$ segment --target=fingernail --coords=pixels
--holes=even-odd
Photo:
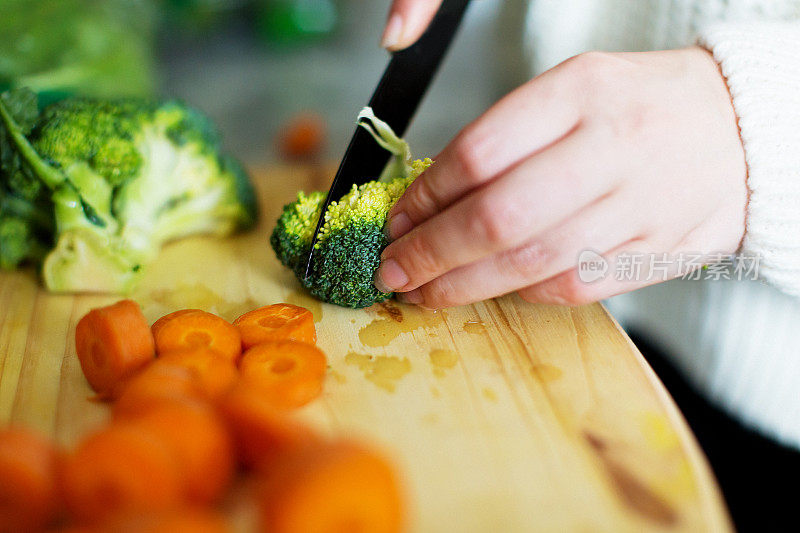
[[[381,46],[386,49],[391,50],[398,45],[403,29],[403,19],[398,13],[394,13],[390,17],[385,28],[381,41]]]
[[[421,304],[423,300],[421,292],[419,289],[415,289],[404,293],[397,293],[396,296],[401,302],[416,305]]]
[[[413,224],[408,216],[403,212],[394,215],[389,218],[385,226],[385,232],[387,237],[391,240],[395,240],[407,233],[413,228]]]
[[[374,284],[376,288],[382,292],[387,293],[392,292],[405,286],[410,280],[400,265],[393,259],[389,259],[382,262],[375,274],[374,279]]]

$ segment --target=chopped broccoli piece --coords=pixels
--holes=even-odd
[[[299,193],[296,201],[285,206],[271,237],[271,244],[279,260],[291,269],[312,295],[324,301],[346,307],[361,308],[391,297],[391,293],[382,293],[375,288],[372,279],[380,261],[380,254],[389,242],[382,231],[388,212],[417,176],[433,162],[429,159],[411,161],[407,143],[398,138],[387,125],[373,116],[368,107],[359,116],[359,123],[368,129],[382,146],[390,150],[395,155],[380,179],[354,188],[336,202],[332,202],[325,214],[324,224],[316,244],[316,252],[309,276],[305,277],[306,259],[325,196],[324,192]],[[360,120],[365,118],[369,119],[374,127]]]
[[[254,188],[236,161],[220,153],[220,140],[208,118],[179,102],[159,103],[136,99],[113,100],[70,98],[54,103],[39,112],[35,95],[25,88],[0,94],[0,259],[5,269],[26,261],[43,261],[43,276],[48,289],[60,291],[127,292],[142,273],[142,266],[152,259],[164,242],[193,234],[225,235],[235,230],[252,227],[258,217]]]

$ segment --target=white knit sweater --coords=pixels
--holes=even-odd
[[[748,165],[749,204],[742,253],[759,254],[759,281],[672,281],[608,300],[612,313],[626,326],[644,329],[672,354],[676,363],[708,398],[748,425],[788,445],[800,449],[800,0],[533,0],[526,11],[524,47],[535,72],[540,72],[575,54],[588,50],[637,51],[675,48],[698,43],[710,50],[718,60],[732,95]]]

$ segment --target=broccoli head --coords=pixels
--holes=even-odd
[[[208,118],[179,102],[154,102],[138,99],[113,100],[70,98],[54,103],[39,111],[34,93],[21,89],[0,94],[0,259],[4,268],[13,267],[26,260],[43,261],[42,274],[48,289],[60,291],[124,292],[131,288],[142,271],[142,265],[153,259],[164,242],[194,234],[224,235],[253,225],[257,217],[255,195],[249,180],[237,161],[220,153],[220,140]]]
[[[336,202],[332,202],[324,214],[324,223],[315,245],[316,251],[309,275],[305,277],[306,260],[325,196],[324,192],[298,193],[297,200],[285,206],[271,237],[271,244],[279,260],[291,269],[312,295],[326,302],[353,308],[365,307],[389,298],[392,294],[379,292],[373,285],[373,276],[380,263],[380,254],[388,243],[383,230],[388,212],[417,176],[433,162],[429,159],[411,161],[408,145],[396,137],[387,124],[376,119],[367,108],[358,119],[368,118],[374,127],[370,128],[366,122],[359,122],[371,131],[381,145],[390,150],[395,156],[380,179],[355,187]]]

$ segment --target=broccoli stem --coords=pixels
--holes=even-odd
[[[74,87],[80,86],[82,82],[86,82],[89,77],[84,66],[80,65],[67,65],[56,69],[26,75],[16,80],[15,85],[21,87],[26,87],[36,92],[45,90],[49,90],[53,88]]]
[[[0,118],[4,123],[10,139],[15,143],[18,153],[44,183],[52,190],[56,189],[65,179],[62,173],[42,160],[39,156],[7,109],[1,98],[0,101]]]

